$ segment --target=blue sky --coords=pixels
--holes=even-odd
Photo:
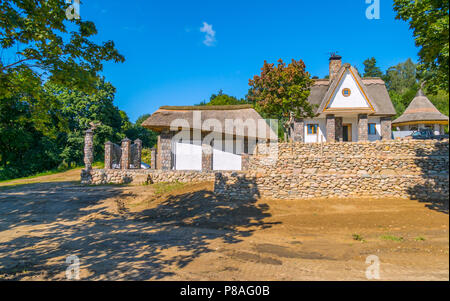
[[[161,105],[191,105],[207,99],[221,88],[225,93],[243,98],[248,90],[248,79],[259,73],[264,60],[275,62],[280,58],[286,61],[302,59],[311,75],[322,77],[328,74],[328,58],[330,52],[338,51],[344,61],[356,66],[362,71],[362,63],[366,58],[374,56],[382,70],[410,58],[417,62],[417,49],[408,23],[396,19],[391,0],[380,0],[380,20],[366,18],[366,0],[276,1],[254,0],[165,1],[139,0],[124,1],[114,0],[104,1],[86,0],[81,3],[80,15],[82,19],[94,21],[100,34],[95,37],[96,41],[114,40],[119,51],[127,58],[124,64],[105,63],[103,74],[117,89],[115,104],[129,115],[131,122],[143,113],[152,113]]]

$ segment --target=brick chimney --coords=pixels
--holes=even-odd
[[[338,72],[341,67],[342,61],[342,57],[338,55],[333,53],[330,57],[329,60],[329,79],[330,83],[333,81],[336,76]]]

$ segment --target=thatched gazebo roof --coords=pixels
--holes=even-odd
[[[398,118],[392,122],[393,127],[394,126],[412,125],[419,124],[448,124],[449,120],[449,117],[441,113],[431,102],[425,95],[420,88],[415,97],[411,102],[403,114]]]

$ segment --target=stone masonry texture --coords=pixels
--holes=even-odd
[[[326,138],[327,142],[332,142],[336,141],[336,135],[335,137],[336,131],[335,116],[331,114],[326,116]]]
[[[395,197],[449,200],[449,141],[398,139],[400,140],[382,140],[371,142],[294,143],[280,143],[268,154],[256,154],[245,158],[246,171],[232,172],[190,171],[176,171],[141,169],[130,170],[110,169],[94,169],[82,171],[81,179],[83,184],[127,183],[190,182],[215,181],[215,193],[231,198],[264,197],[277,199],[330,198],[351,197]],[[275,160],[266,160],[276,152]]]
[[[133,164],[134,168],[139,168],[141,167],[142,151],[142,142],[140,139],[136,139],[134,142],[134,143],[136,146],[136,153],[134,157],[133,158]]]
[[[131,140],[127,138],[126,138],[122,140],[121,149],[121,165],[120,163],[121,169],[128,169],[130,168],[131,158]]]
[[[300,118],[294,118],[291,126],[292,136],[291,138],[293,142],[304,142],[304,120]]]
[[[109,141],[108,140],[105,144],[105,148],[104,150],[105,154],[104,167],[106,169],[111,169],[112,167],[112,161],[113,153],[112,155],[113,149],[113,143]]]
[[[93,153],[93,131],[92,129],[88,129],[85,133],[84,148],[84,159],[85,169],[89,171],[92,167],[93,159],[94,158]]]
[[[336,117],[335,120],[335,140],[338,141],[342,141],[343,137],[343,117]]]
[[[392,139],[392,125],[391,127],[392,122],[391,117],[382,117],[380,118],[381,132],[381,138],[384,140],[388,140]]]
[[[151,151],[151,157],[150,168],[152,169],[156,169],[156,159],[157,155],[156,148],[152,148]]]
[[[158,141],[158,146],[157,169],[166,170],[171,170],[172,168],[172,156],[173,158],[172,149],[172,142],[173,132],[165,131],[160,134]]]
[[[358,117],[358,141],[367,141],[368,139],[368,118],[367,114],[359,114]]]

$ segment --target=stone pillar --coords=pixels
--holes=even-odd
[[[104,161],[104,168],[107,169],[112,169],[112,163],[113,153],[112,155],[113,149],[113,143],[109,141],[108,140],[105,144],[105,148],[104,150],[105,154]]]
[[[163,131],[160,135],[158,139],[158,169],[167,170],[171,170],[172,168],[172,161],[173,156],[172,151],[172,133],[168,131]]]
[[[335,120],[335,137],[336,141],[342,141],[343,139],[343,117],[336,117]]]
[[[92,169],[93,157],[93,131],[92,129],[88,129],[85,133],[84,148],[84,157],[85,169],[88,170]]]
[[[207,144],[203,144],[202,142],[202,171],[211,171],[212,169],[213,150],[212,146]]]
[[[121,169],[128,169],[130,168],[131,150],[131,140],[127,138],[126,138],[122,140],[121,149]]]
[[[304,120],[300,118],[295,118],[294,116],[293,121],[293,122],[291,125],[291,140],[294,142],[304,142]]]
[[[134,168],[139,169],[141,168],[141,164],[142,148],[142,142],[140,139],[136,139],[134,142],[134,143],[136,146],[136,155],[133,159],[133,162]]]
[[[336,140],[336,135],[335,137],[336,131],[335,116],[332,114],[328,114],[330,115],[326,115],[326,138],[327,142],[335,142]]]
[[[381,134],[381,139],[384,140],[391,140],[392,138],[392,124],[391,117],[382,117],[380,118]]]
[[[358,141],[368,141],[368,118],[367,114],[359,114],[358,117]]]
[[[152,148],[151,151],[151,155],[150,168],[152,169],[156,169],[156,160],[157,162],[156,157],[157,157],[156,148]]]
[[[158,135],[157,138],[157,149],[156,153],[157,157],[156,156],[155,168],[159,170],[160,168],[161,170],[161,135]]]

